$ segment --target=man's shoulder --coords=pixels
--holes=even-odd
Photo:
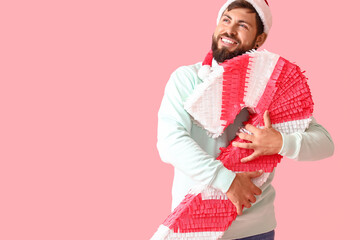
[[[197,76],[199,70],[202,64],[203,63],[199,62],[191,65],[186,65],[178,67],[173,73],[174,74],[179,74],[190,75]]]
[[[167,84],[167,87],[168,91],[172,92],[174,91],[179,92],[185,96],[188,96],[192,92],[196,85],[197,85],[203,81],[198,77],[198,72],[201,66],[201,62],[195,64],[191,65],[187,65],[179,67],[172,73],[170,78]]]
[[[178,67],[171,75],[171,76],[168,82],[168,85],[172,85],[177,87],[175,88],[188,88],[192,89],[198,84],[203,81],[201,81],[198,76],[198,72],[201,66],[201,62],[191,65],[187,65]]]

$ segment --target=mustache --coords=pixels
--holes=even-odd
[[[241,42],[239,39],[235,38],[234,37],[229,35],[228,33],[224,33],[224,34],[218,36],[217,39],[217,40],[221,40],[219,39],[224,36],[225,37],[232,39],[234,41],[235,41],[240,44]]]

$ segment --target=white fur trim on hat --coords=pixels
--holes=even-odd
[[[259,15],[263,23],[264,27],[264,31],[267,35],[268,34],[272,25],[272,15],[269,7],[265,1],[266,0],[244,0],[250,3],[255,9]],[[218,14],[217,23],[218,25],[224,12],[230,4],[237,0],[228,0],[221,8]]]

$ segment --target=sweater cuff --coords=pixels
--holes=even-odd
[[[222,166],[218,172],[213,182],[212,181],[212,186],[216,188],[221,190],[224,193],[226,193],[230,187],[236,175],[235,173],[227,169],[226,167]]]
[[[279,153],[280,155],[285,156],[289,158],[294,159],[297,157],[299,151],[298,142],[300,140],[301,142],[301,139],[299,139],[298,138],[297,134],[284,134],[280,132],[283,140],[283,144],[281,149]]]

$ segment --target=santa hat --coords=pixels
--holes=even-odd
[[[268,4],[266,0],[244,0],[247,2],[251,4],[255,9],[259,15],[262,22],[264,26],[264,31],[267,35],[268,34],[272,24],[272,17],[270,9]],[[218,14],[217,23],[218,24],[224,12],[230,4],[236,1],[237,0],[228,0],[221,8]]]

